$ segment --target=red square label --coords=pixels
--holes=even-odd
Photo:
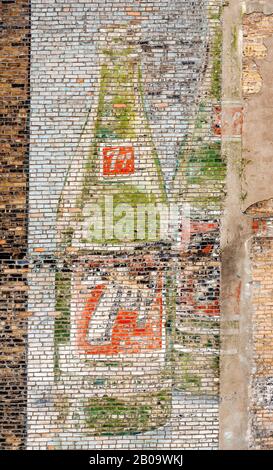
[[[134,151],[132,146],[119,146],[114,147],[105,147],[102,149],[103,159],[103,176],[118,175],[122,175],[133,174],[135,170],[134,161]]]

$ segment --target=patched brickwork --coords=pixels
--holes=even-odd
[[[271,238],[260,238],[256,237],[252,247],[253,269],[253,280],[254,286],[253,301],[255,309],[254,326],[254,379],[252,385],[252,409],[253,415],[251,423],[252,439],[252,444],[253,448],[272,450],[273,442],[273,434],[272,423],[273,419],[272,402],[272,389],[273,385],[272,372],[272,293],[272,254],[273,246]]]
[[[243,17],[243,78],[242,82],[244,98],[244,107],[242,184],[244,200],[243,204],[248,205],[252,203],[246,211],[248,215],[253,217],[253,238],[249,243],[249,253],[251,260],[251,267],[250,278],[252,295],[251,304],[253,309],[252,318],[252,338],[253,344],[249,412],[249,422],[250,444],[251,448],[264,449],[272,448],[273,439],[272,416],[272,301],[272,201],[271,176],[272,134],[267,128],[272,119],[272,97],[270,84],[272,72],[271,68],[273,49],[273,25],[272,6],[269,1],[266,9],[260,5],[258,9]],[[254,184],[255,174],[257,179]]]
[[[261,5],[258,10],[250,14],[244,15],[242,21],[243,45],[242,68],[242,89],[244,105],[243,145],[242,160],[242,205],[244,210],[256,202],[272,198],[271,185],[272,177],[271,168],[272,136],[268,124],[272,119],[272,109],[271,104],[273,97],[271,86],[271,77],[272,73],[271,66],[273,54],[273,14],[263,14]],[[266,2],[268,7],[272,9],[271,2]]]
[[[30,9],[29,2],[22,0],[1,2],[1,86],[0,92],[1,112],[0,122],[1,126],[1,162],[0,166],[1,178],[0,189],[1,193],[0,214],[1,220],[0,253],[1,281],[0,285],[1,309],[0,387],[1,398],[0,409],[0,449],[17,449],[24,448],[26,435],[26,346],[27,324],[27,263],[26,259],[27,247],[27,206],[28,156],[29,78],[30,31],[29,27]]]
[[[272,367],[273,347],[272,320],[273,316],[272,307],[272,252],[273,248],[272,237],[272,213],[271,211],[272,201],[265,201],[250,209],[249,212],[254,216],[253,221],[253,240],[250,246],[252,285],[252,302],[254,310],[253,321],[253,355],[251,393],[250,424],[251,441],[250,446],[255,449],[272,449],[273,441],[273,437],[272,422],[273,418],[272,405]]]
[[[265,15],[261,12],[257,12],[252,14],[244,16],[244,54],[243,77],[243,90],[244,94],[249,95],[261,92],[263,82],[263,78],[259,69],[259,61],[264,60],[267,56],[268,49],[266,45],[266,41],[273,33],[273,15]]]

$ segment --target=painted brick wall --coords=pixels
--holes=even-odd
[[[168,0],[132,2],[32,0],[31,5],[25,1],[2,2],[5,33],[3,40],[3,164],[3,237],[1,241],[1,262],[3,269],[3,336],[7,343],[1,350],[5,367],[1,371],[3,400],[1,405],[3,412],[1,443],[2,448],[53,449],[129,449],[218,449],[220,289],[220,230],[225,190],[225,163],[221,156],[221,96],[222,0]],[[121,240],[112,236],[101,244],[90,242],[90,204],[104,195],[135,208],[137,203],[173,205],[179,212],[175,234],[149,239],[149,231],[141,240],[124,225],[121,231],[129,230],[127,238]],[[30,110],[30,139],[28,135],[28,114]],[[105,188],[105,182],[110,176],[112,183]],[[29,105],[29,77],[32,100]],[[31,21],[31,55],[30,50],[30,17]],[[28,254],[26,241],[28,228]]]
[[[90,1],[86,0],[1,0],[1,134],[0,337],[0,449],[200,449],[235,448],[272,449],[272,173],[272,130],[272,94],[273,8],[271,0],[193,0]]]
[[[113,1],[110,9],[109,2],[40,2],[36,0],[32,2],[32,51],[31,86],[32,94],[30,160],[29,250],[31,265],[29,298],[28,373],[28,448],[205,448],[218,448],[219,316],[220,263],[219,258],[219,231],[224,191],[225,166],[221,159],[220,84],[221,62],[221,1],[132,2]],[[190,230],[180,221],[179,236],[175,243],[138,244],[132,249],[129,243],[108,242],[106,252],[99,246],[89,248],[85,238],[80,252],[73,241],[65,247],[60,245],[60,234],[86,203],[100,197],[103,185],[85,165],[95,140],[99,158],[107,158],[114,144],[128,156],[129,164],[104,163],[102,177],[123,171],[125,178],[119,198],[123,203],[136,197],[142,203],[151,190],[155,201],[162,202],[165,194],[170,202],[177,205],[188,204]],[[110,291],[102,291],[110,303],[100,304],[109,316],[113,307],[111,294],[119,288],[129,295],[128,281],[135,296],[152,295],[139,284],[142,275],[151,280],[163,275],[163,292],[157,284],[157,302],[163,301],[163,321],[157,330],[157,320],[140,328],[132,325],[135,320],[120,310],[112,331],[105,345],[98,340],[86,340],[85,318],[92,318],[93,306],[100,298],[99,278]],[[142,161],[140,177],[134,181],[133,151],[134,147],[136,172],[138,158]],[[126,184],[126,178],[139,188],[137,195]],[[151,160],[156,152],[163,176]],[[134,74],[136,64],[141,66],[141,79]],[[129,273],[127,281],[121,276],[124,270]],[[117,277],[121,280],[108,284],[109,280]]]

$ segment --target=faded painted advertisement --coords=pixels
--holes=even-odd
[[[66,449],[71,448],[217,448],[219,327],[219,222],[221,217],[225,168],[221,155],[220,59],[221,49],[221,1],[134,2],[132,6],[118,0],[113,0],[111,15],[107,2],[71,2],[53,4],[57,23],[50,24],[49,6],[33,2],[33,55],[35,59],[31,78],[33,86],[30,158],[30,217],[29,230],[31,270],[29,277],[29,353],[28,448]],[[54,66],[41,53],[38,38],[49,47]],[[66,23],[68,12],[74,21],[69,37]],[[206,433],[202,442],[193,437],[204,428]],[[39,24],[43,14],[48,20]]]

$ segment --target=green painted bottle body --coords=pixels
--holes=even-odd
[[[100,83],[95,113],[90,112],[74,159],[71,164],[60,199],[57,220],[57,249],[62,265],[56,281],[56,310],[60,312],[55,322],[56,360],[56,387],[67,391],[70,408],[66,421],[72,423],[88,435],[105,435],[138,433],[154,429],[167,423],[171,413],[172,383],[171,361],[172,325],[170,318],[175,312],[170,308],[171,297],[168,291],[168,206],[163,177],[144,107],[141,70],[137,45],[137,35],[121,28],[106,31],[100,56]],[[78,390],[73,397],[68,390]]]

